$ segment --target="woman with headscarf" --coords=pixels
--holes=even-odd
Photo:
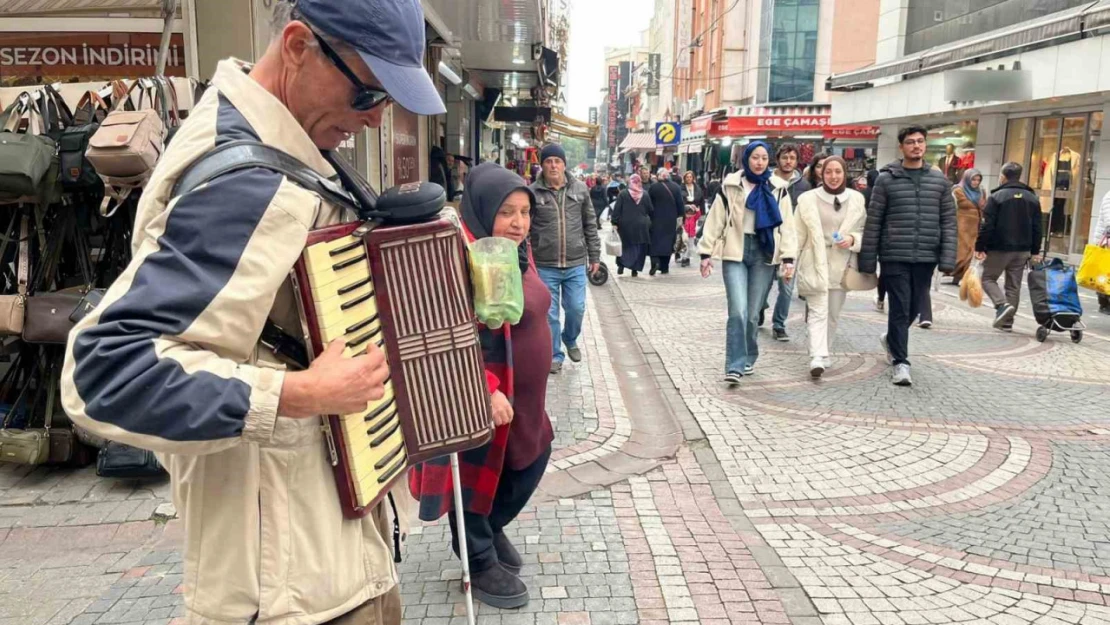
[[[632,277],[636,277],[643,270],[651,240],[651,228],[654,209],[649,195],[644,192],[641,178],[637,173],[630,177],[629,188],[620,192],[611,213],[611,222],[621,238],[622,255],[617,259],[618,275],[622,275],[626,267],[632,271]]]
[[[465,528],[473,592],[480,601],[498,608],[518,608],[528,603],[528,589],[518,576],[524,561],[502,530],[520,514],[541,480],[550,456],[554,430],[544,407],[552,346],[547,316],[551,298],[531,260],[528,238],[535,198],[519,175],[490,162],[471,169],[465,186],[460,210],[465,233],[469,241],[494,236],[518,242],[518,259],[523,278],[524,310],[521,320],[513,327],[490,328],[480,327],[480,338],[493,407],[496,428],[491,443],[459,454],[464,506]],[[410,492],[420,501],[419,516],[423,521],[433,521],[448,513],[455,553],[459,554],[449,462],[446,456],[414,467],[410,475]]]
[[[841,157],[833,156],[823,161],[822,186],[799,196],[795,218],[798,246],[798,268],[795,290],[807,301],[806,317],[811,376],[819,379],[829,365],[831,346],[835,337],[839,317],[847,296],[842,282],[852,254],[860,251],[867,215],[863,194],[847,187],[847,164]]]
[[[952,284],[959,284],[971,263],[982,217],[982,211],[986,205],[988,195],[982,188],[982,173],[976,169],[969,169],[964,173],[960,183],[953,188],[953,193],[957,206],[957,224],[958,236],[957,261],[954,271],[950,274],[953,279]]]
[[[783,190],[775,190],[770,181],[770,147],[761,140],[746,145],[742,155],[742,170],[726,176],[722,189],[707,217],[698,249],[701,256],[701,274],[706,279],[712,272],[714,258],[721,261],[728,305],[725,358],[725,382],[730,385],[738,385],[742,376],[753,374],[758,354],[757,338],[759,313],[763,307],[769,285],[775,275],[775,265],[781,264],[784,280],[793,279],[797,244],[789,195]]]
[[[684,216],[684,203],[681,189],[670,177],[670,171],[661,167],[657,173],[658,181],[651,185],[648,192],[654,211],[651,222],[651,237],[649,255],[651,259],[650,276],[658,272],[666,276],[669,272],[670,260],[675,250],[679,221]]]

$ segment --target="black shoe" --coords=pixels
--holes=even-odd
[[[638,271],[632,271],[630,275],[634,278],[638,277],[639,273]]]
[[[760,311],[758,323],[759,327],[763,327],[765,322],[765,315],[766,309]]]
[[[1110,315],[1110,307],[1106,307],[1108,308],[1100,308],[1099,311],[1102,314],[1106,315]]]
[[[528,587],[515,575],[504,568],[501,564],[497,563],[492,567],[475,575],[472,579],[472,586],[473,596],[480,601],[492,607],[504,609],[516,609],[527,605],[529,598]]]
[[[777,329],[773,329],[773,338],[777,341],[784,342],[788,342],[790,339],[785,329],[775,328]]]
[[[1016,308],[1007,303],[999,305],[996,309],[996,316],[993,324],[993,328],[1000,329],[1008,325],[1012,326],[1016,312]]]
[[[623,275],[624,273],[624,267],[622,266],[620,267],[618,267],[617,274],[619,275]]]
[[[509,572],[518,576],[523,565],[522,559],[519,553],[502,531],[502,533],[495,533],[493,544],[497,554],[498,562]]]
[[[724,380],[727,385],[732,386],[740,385],[742,374],[737,372],[729,372],[724,376]]]
[[[662,275],[669,275],[669,269],[667,270],[660,270],[659,274],[660,273]]]
[[[657,268],[653,267],[652,267],[649,272],[650,277],[651,276],[655,276],[657,272]]]

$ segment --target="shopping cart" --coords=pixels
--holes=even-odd
[[[1061,259],[1057,258],[1050,261],[1033,264],[1028,276],[1028,286],[1035,319],[1039,326],[1036,331],[1036,339],[1041,342],[1045,341],[1052,332],[1069,332],[1072,342],[1077,343],[1082,342],[1083,332],[1087,328],[1082,320],[1082,309],[1079,298],[1075,267],[1067,266]]]

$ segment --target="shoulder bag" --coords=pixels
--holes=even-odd
[[[52,415],[48,412],[43,428],[25,428],[21,429],[6,427],[12,419],[6,419],[5,427],[0,430],[0,462],[34,466],[47,462],[50,454],[50,431],[52,423]],[[9,417],[16,412],[24,401],[30,385],[30,374],[24,379],[22,389],[14,402],[9,412]],[[56,383],[56,378],[51,377],[50,382],[51,386]]]
[[[92,279],[87,246],[83,237],[76,233],[74,213],[68,212],[62,215],[62,222],[56,225],[54,235],[43,255],[31,295],[27,298],[26,311],[22,336],[26,343],[53,344],[66,344],[69,332],[75,324],[72,318],[76,310],[82,307],[86,296],[91,289]],[[44,291],[54,282],[63,246],[72,234],[84,285],[53,291]]]
[[[55,157],[56,142],[48,136],[46,123],[37,104],[30,94],[24,92],[0,116],[0,195],[9,199],[39,196],[50,181],[49,176]],[[26,123],[25,131],[20,129],[25,119]]]
[[[0,295],[0,335],[11,336],[20,336],[23,330],[28,289],[30,265],[29,242],[28,232],[29,216],[25,215],[21,217],[13,214],[13,222],[18,217],[21,221],[18,237],[18,252],[16,257],[17,293],[13,295]],[[10,227],[0,247],[0,260],[4,257],[10,239],[7,235],[12,234]]]
[[[114,186],[132,188],[142,185],[149,176],[163,150],[166,130],[165,111],[159,111],[153,91],[147,87],[146,79],[137,79],[125,96],[121,97],[90,139],[86,156],[109,189]],[[126,110],[131,102],[131,94],[138,90],[137,101],[131,110]],[[143,108],[144,94],[149,101],[149,108]]]
[[[875,274],[861,273],[859,270],[859,264],[858,253],[852,253],[850,257],[842,279],[842,287],[848,291],[869,291],[877,288],[878,284],[878,276]]]
[[[85,155],[90,141],[109,111],[108,106],[97,92],[89,91],[84,94],[78,103],[73,124],[66,128],[59,139],[58,144],[61,184],[68,189],[83,189],[97,186],[103,184],[92,164]]]

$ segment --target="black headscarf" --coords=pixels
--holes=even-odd
[[[471,169],[467,177],[460,207],[462,220],[472,235],[477,239],[493,236],[494,222],[501,206],[511,193],[519,190],[527,192],[533,211],[535,207],[535,196],[521,177],[514,172],[492,162],[488,162]],[[527,271],[529,266],[528,238],[518,246],[519,263],[522,273]]]

